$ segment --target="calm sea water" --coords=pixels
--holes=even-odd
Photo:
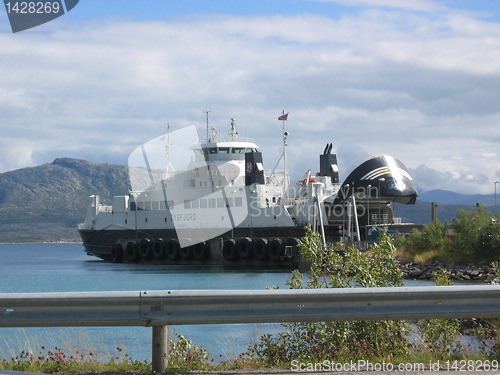
[[[116,264],[104,262],[97,258],[86,255],[81,244],[0,244],[0,291],[4,293],[27,292],[106,291],[118,291],[204,289],[262,289],[272,286],[286,287],[285,283],[290,275],[290,271],[280,270],[251,271],[243,269],[224,269],[217,267],[166,266],[158,265]],[[79,328],[0,328],[0,358],[9,358],[25,349],[37,354],[43,344],[47,347],[59,346],[68,352],[77,350],[97,353],[104,357],[117,354],[116,347],[120,347],[133,358],[142,360],[151,358],[151,328],[139,327],[111,327]],[[237,354],[246,351],[247,345],[257,341],[262,334],[279,330],[279,324],[233,324],[231,325],[204,325],[171,327],[170,334],[178,333],[207,348],[213,357],[226,359],[231,357],[230,350]]]
[[[262,289],[273,286],[285,287],[291,272],[283,270],[267,270],[259,271],[244,269],[224,269],[216,267],[119,264],[108,263],[86,255],[81,244],[0,244],[0,291],[4,293],[27,292],[106,291],[128,291],[178,289]],[[79,328],[0,328],[0,358],[8,358],[26,350],[37,354],[43,344],[48,348],[59,346],[68,353],[78,350],[82,352],[92,352],[102,358],[117,354],[116,348],[120,347],[135,360],[151,360],[151,328],[139,327],[113,327]],[[247,345],[257,342],[261,335],[281,330],[278,324],[233,324],[231,325],[200,325],[171,327],[170,334],[178,333],[183,335],[194,343],[206,347],[215,359],[226,359],[246,351]]]

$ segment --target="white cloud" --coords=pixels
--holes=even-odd
[[[318,169],[318,157],[327,142],[332,142],[336,148],[350,140],[370,155],[391,154],[419,173],[425,188],[445,186],[462,188],[459,176],[476,176],[464,183],[464,189],[483,190],[484,176],[494,176],[500,168],[495,162],[500,134],[494,131],[500,119],[497,100],[500,83],[500,25],[450,11],[426,14],[387,9],[370,9],[335,19],[321,15],[229,16],[195,16],[176,21],[132,21],[116,20],[68,25],[49,33],[0,34],[0,124],[4,139],[0,153],[0,171],[48,162],[59,156],[81,157],[100,162],[126,162],[128,154],[138,145],[164,132],[168,121],[174,129],[197,123],[203,129],[205,105],[212,108],[211,120],[224,132],[231,116],[238,119],[240,134],[254,137],[263,148],[266,168],[272,167],[280,154],[280,125],[276,118],[284,108],[289,113],[289,144],[291,173],[299,179],[307,168]],[[407,8],[434,11],[438,4],[430,1],[405,2]],[[421,173],[423,167],[439,172],[433,183]],[[393,6],[395,2],[379,0],[378,5]]]
[[[397,0],[311,0],[313,1],[317,1],[337,3],[349,6],[358,6],[362,5],[367,6],[398,8],[419,11],[433,11],[442,10],[446,8],[434,1],[430,0],[403,0],[405,1]]]

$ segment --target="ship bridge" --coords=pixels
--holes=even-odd
[[[223,162],[234,161],[244,161],[246,153],[256,152],[258,150],[258,146],[253,141],[253,139],[239,136],[236,130],[236,122],[234,118],[231,118],[230,130],[228,135],[224,138],[213,125],[211,128],[211,134],[208,133],[209,126],[207,117],[207,139],[200,139],[199,143],[191,147],[195,154],[197,162],[204,161],[219,161]]]
[[[252,142],[246,141],[233,141],[210,142],[199,144],[192,147],[193,150],[196,156],[196,161],[222,161],[224,162],[234,160],[245,160],[245,153],[256,152],[258,148],[256,144]]]

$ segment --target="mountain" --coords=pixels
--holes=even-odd
[[[495,194],[487,195],[467,195],[439,189],[435,189],[420,194],[415,205],[410,205],[394,204],[395,217],[400,217],[403,222],[410,222],[418,224],[427,224],[431,222],[432,218],[432,202],[437,203],[436,213],[439,221],[451,223],[452,219],[457,216],[457,210],[461,209],[465,210],[469,210],[478,204],[482,204],[487,209],[494,212],[495,202]],[[500,200],[497,202],[500,204]]]
[[[495,207],[495,194],[485,195],[466,195],[445,190],[435,189],[423,193],[419,195],[419,200],[423,202],[435,202],[444,204],[459,205],[471,205],[473,206],[479,203],[486,207]]]
[[[25,168],[7,172],[0,174],[0,242],[11,241],[39,241],[59,239],[78,239],[78,234],[75,226],[84,219],[89,195],[98,194],[102,197],[103,203],[111,204],[112,196],[126,194],[130,189],[127,166],[99,164],[77,159],[59,158],[50,163],[30,168]]]
[[[393,204],[394,216],[400,218],[402,222],[406,223],[425,224],[429,224],[432,220],[432,203],[422,201],[417,198],[415,205],[407,205],[395,203]],[[470,210],[474,205],[456,204],[446,204],[438,203],[436,210],[437,219],[442,222],[446,222],[451,223],[452,219],[457,216],[457,212],[459,209]]]

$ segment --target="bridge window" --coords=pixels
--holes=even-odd
[[[207,208],[207,199],[200,199],[200,208]]]
[[[208,199],[209,207],[210,208],[216,208],[216,202],[215,198],[210,198]]]

